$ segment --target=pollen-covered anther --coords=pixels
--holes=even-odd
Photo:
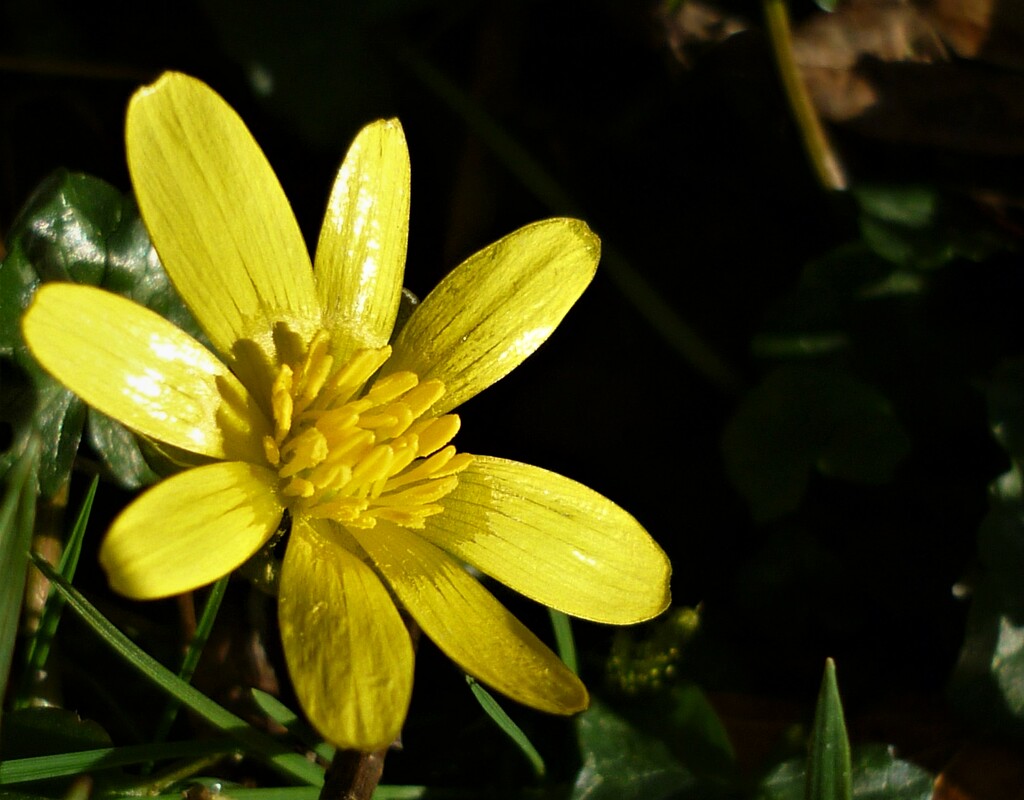
[[[458,454],[450,443],[460,427],[458,415],[429,416],[429,411],[445,393],[441,380],[420,381],[413,372],[395,372],[369,383],[390,355],[390,347],[358,351],[338,370],[329,351],[329,340],[323,332],[314,338],[302,363],[281,366],[273,385],[271,399],[275,421],[275,435],[266,437],[263,444],[268,463],[278,471],[281,492],[294,511],[312,517],[333,519],[355,527],[372,528],[380,518],[408,527],[422,528],[427,518],[444,510],[438,502],[456,487],[459,473],[473,460],[469,454]]]

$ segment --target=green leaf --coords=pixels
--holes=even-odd
[[[674,733],[673,749],[684,764],[696,774],[729,778],[734,774],[736,758],[729,736],[719,716],[703,691],[696,683],[685,681],[672,687],[666,704]]]
[[[100,457],[104,464],[120,486],[126,489],[138,489],[156,482],[160,478],[146,460],[140,447],[139,439],[122,425],[106,415],[92,408],[88,408],[87,429],[89,442]]]
[[[28,444],[21,458],[8,473],[0,508],[0,698],[5,696],[11,668],[20,619],[35,514],[37,461],[39,453],[38,441],[33,439]]]
[[[853,800],[931,800],[934,781],[934,777],[924,769],[912,763],[896,758],[888,747],[881,745],[865,745],[853,749],[851,761]],[[756,800],[804,800],[806,764],[805,759],[792,759],[779,765],[763,778],[755,796]]]
[[[51,496],[65,484],[77,452],[86,415],[85,405],[37,366],[20,336],[20,318],[41,281],[62,280],[101,286],[150,307],[196,337],[200,335],[198,327],[170,283],[146,231],[133,200],[105,182],[91,176],[60,170],[43,180],[17,216],[8,237],[10,252],[0,267],[0,358],[11,358],[24,374],[7,364],[0,364],[5,376],[0,420],[12,424],[14,444],[8,453],[0,457],[0,473],[8,465],[35,428],[42,443],[39,483],[44,496]],[[137,488],[155,480],[132,434],[114,421],[94,413],[90,415],[90,441],[115,480],[127,488]],[[11,391],[18,393],[15,401],[5,396]]]
[[[835,665],[831,658],[827,660],[817,704],[808,760],[806,794],[806,800],[851,800],[852,793],[851,756],[841,701],[836,680]]]
[[[20,318],[39,283],[38,274],[25,255],[22,247],[14,240],[6,257],[0,263],[0,358],[14,358],[16,351],[25,349],[20,332]]]
[[[49,176],[38,186],[13,223],[9,238],[19,244],[42,280],[57,280],[100,285],[107,266],[106,238],[120,224],[124,207],[124,197],[115,188],[101,180],[85,175],[59,170]]]
[[[981,216],[976,206],[941,195],[935,188],[915,186],[862,186],[851,191],[861,206],[860,228],[863,240],[878,254],[896,264],[917,269],[935,269],[958,257],[978,261],[1010,245],[1009,238],[987,219]]]
[[[812,469],[827,476],[869,484],[884,483],[892,478],[893,471],[909,450],[909,440],[885,397],[852,375],[841,370],[801,364],[779,367],[768,375],[762,383],[747,394],[723,434],[723,451],[729,476],[750,505],[753,516],[760,521],[776,518],[796,509],[802,501]]]
[[[918,186],[861,186],[853,189],[852,193],[859,203],[863,212],[878,220],[911,228],[924,228],[931,224],[934,219],[939,202],[937,193],[933,188]]]
[[[998,365],[987,388],[986,395],[990,425],[993,435],[1014,459],[1024,462],[1024,358],[1008,360]]]
[[[498,726],[519,748],[526,757],[538,777],[544,777],[546,770],[543,759],[527,736],[486,689],[470,676],[466,674],[466,680],[475,698],[487,714]]]
[[[974,592],[966,629],[965,640],[950,685],[951,700],[963,715],[984,729],[1000,729],[1020,735],[1024,733],[1024,588],[1024,478],[1018,465],[990,485],[990,509],[979,530],[980,559],[983,571]]]
[[[583,765],[577,776],[570,800],[662,800],[694,784],[695,778],[670,752],[665,743],[635,728],[596,699],[592,699],[591,707],[577,718],[577,733]]]

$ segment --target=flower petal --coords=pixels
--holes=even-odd
[[[373,570],[345,548],[331,529],[334,523],[317,523],[316,527],[296,518],[286,552],[281,577],[279,617],[284,650],[291,678],[302,707],[315,727],[335,746],[369,752],[387,747],[397,738],[408,709],[413,679],[413,651],[409,634],[390,596]]]
[[[578,678],[538,639],[509,612],[458,563],[415,533],[382,520],[372,529],[350,529],[351,533],[368,553],[394,593],[423,630],[441,650],[467,672],[518,701],[544,711],[567,714],[584,710],[588,704],[587,691]]]
[[[350,147],[336,178],[321,231],[315,259],[315,278],[325,326],[336,331],[333,355],[343,364],[357,348],[379,348],[388,343],[394,324],[400,299],[407,245],[410,201],[410,171],[409,156],[403,130],[397,119],[377,121],[363,128]]]
[[[146,226],[171,279],[215,347],[252,389],[251,377],[269,381],[263,360],[275,360],[274,324],[285,320],[306,342],[319,325],[319,312],[308,253],[297,223],[281,187],[266,158],[240,118],[222,98],[201,81],[171,71],[134,94],[127,111],[126,136],[128,162],[133,185]],[[238,341],[251,342],[237,349]]]
[[[458,475],[458,486],[440,502],[445,512],[430,517],[421,535],[451,554],[536,601],[581,618],[610,624],[631,624],[652,618],[668,607],[671,566],[663,551],[631,515],[593,490],[560,475],[525,464],[475,455],[472,463]]]
[[[255,461],[263,460],[262,436],[270,431],[268,422],[244,387],[216,357],[187,334],[157,314],[120,296],[93,287],[63,283],[42,285],[22,320],[23,332],[32,353],[45,369],[89,404],[144,435],[197,454],[223,459]]]
[[[432,411],[439,414],[451,410],[509,373],[545,341],[591,281],[599,261],[600,241],[582,221],[562,218],[538,222],[518,230],[470,257],[452,272],[417,307],[395,341],[393,356],[383,368],[384,374],[404,370],[415,372],[422,380],[441,379],[447,391]]]
[[[216,580],[239,566],[265,544],[276,530],[284,511],[276,495],[277,475],[268,469],[240,462],[223,462],[195,468],[166,479],[142,494],[116,518],[101,546],[99,557],[113,589],[136,600],[160,598],[191,590]]]

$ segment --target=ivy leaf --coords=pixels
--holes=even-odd
[[[974,593],[963,646],[951,681],[950,692],[952,701],[965,716],[984,729],[1001,729],[1024,734],[1024,623],[1024,522],[1024,480],[1019,467],[1015,466],[990,486],[990,509],[979,530],[980,560],[984,571]]]
[[[851,757],[852,789],[853,800],[931,800],[934,777],[924,769],[912,763],[896,758],[891,749],[883,745],[865,745],[853,749]],[[792,759],[777,766],[762,781],[755,796],[757,800],[805,800],[805,786],[806,764],[805,759]]]
[[[776,518],[796,509],[802,500],[812,470],[831,477],[869,484],[885,483],[909,450],[909,439],[884,396],[846,371],[810,365],[783,365],[772,372],[744,398],[723,435],[723,451],[730,478],[749,503],[755,519],[762,521]]]
[[[17,458],[34,428],[41,439],[40,489],[45,496],[53,495],[66,481],[79,446],[87,413],[85,405],[37,365],[20,336],[20,319],[41,282],[52,280],[69,281],[100,286],[146,305],[197,337],[200,330],[169,282],[132,199],[98,178],[59,170],[43,181],[25,204],[8,235],[10,253],[0,265],[0,359],[11,360],[0,364],[4,379],[4,395],[0,402],[0,422],[11,426],[10,447],[0,457],[0,474]],[[127,488],[136,488],[155,479],[133,434],[116,422],[90,412],[90,442],[114,479]]]
[[[577,718],[577,731],[583,765],[577,777],[570,800],[658,800],[669,797],[694,783],[693,775],[673,757],[663,742],[635,728],[600,702],[593,698],[590,708]]]

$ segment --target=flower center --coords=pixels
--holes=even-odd
[[[445,392],[441,380],[420,381],[413,372],[397,372],[376,380],[365,393],[362,389],[392,353],[390,347],[357,351],[339,370],[328,352],[329,336],[321,331],[312,341],[303,362],[281,367],[273,384],[271,400],[275,423],[275,435],[263,438],[267,461],[278,471],[281,493],[288,498],[292,513],[335,520],[347,525],[370,529],[382,518],[406,527],[422,528],[426,518],[443,510],[437,502],[456,487],[458,473],[472,462],[472,455],[457,452],[449,443],[461,426],[457,414],[422,417]]]

